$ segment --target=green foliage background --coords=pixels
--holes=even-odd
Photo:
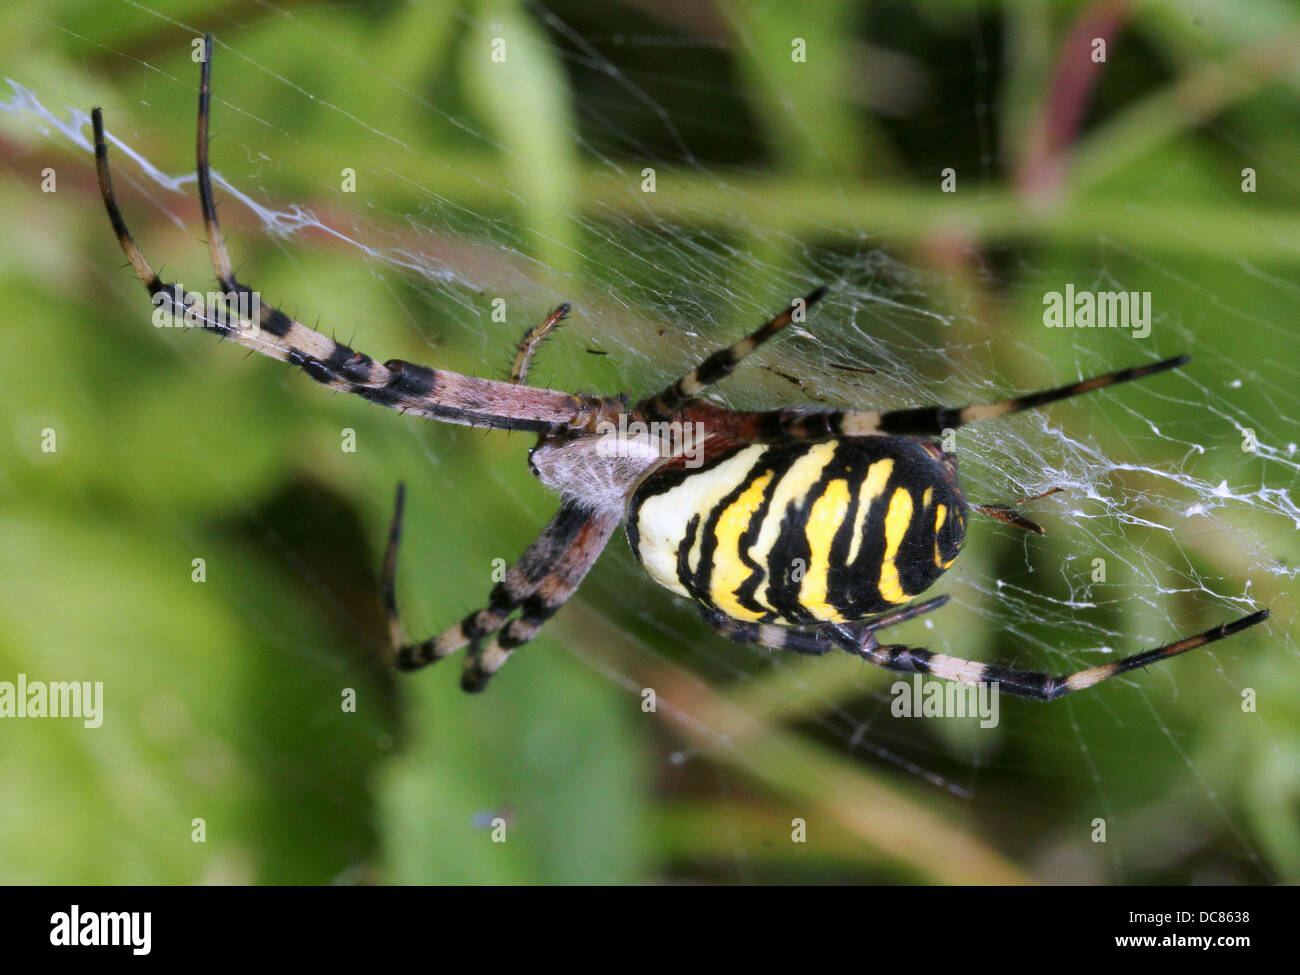
[[[692,661],[707,637],[683,608],[636,575],[619,540],[588,587],[482,698],[461,696],[451,669],[398,680],[383,666],[375,568],[397,479],[412,483],[401,589],[413,632],[449,624],[487,595],[487,566],[524,548],[554,503],[527,475],[521,438],[436,427],[326,394],[290,370],[197,336],[150,328],[147,300],[121,262],[98,200],[90,154],[23,116],[0,112],[0,307],[7,348],[0,369],[0,678],[103,680],[108,718],[97,731],[67,721],[0,721],[0,881],[11,883],[643,882],[674,878],[765,880],[1251,882],[1300,879],[1300,668],[1291,636],[1295,604],[1270,573],[1253,574],[1255,598],[1276,616],[1219,657],[1195,662],[1150,705],[1121,690],[1104,705],[1003,710],[1011,723],[968,800],[876,760],[817,722],[818,710],[883,689],[887,680],[847,660],[801,661],[732,686]],[[1130,12],[1068,160],[1065,187],[1052,207],[1037,205],[1014,180],[1048,99],[1061,42],[1090,8],[1076,3],[775,3],[550,5],[569,32],[517,0],[258,6],[196,0],[147,6],[56,2],[7,5],[0,67],[50,108],[103,106],[111,130],[168,173],[191,166],[195,31],[217,33],[216,168],[272,208],[300,205],[345,228],[350,210],[396,245],[410,232],[466,278],[501,285],[535,321],[560,295],[580,308],[609,300],[591,284],[625,275],[632,304],[673,278],[646,282],[566,214],[722,235],[741,253],[780,263],[770,243],[851,245],[858,227],[880,228],[870,244],[948,275],[966,301],[989,285],[943,259],[949,235],[1058,270],[1060,280],[1092,280],[1101,236],[1134,258],[1107,266],[1136,290],[1152,277],[1204,344],[1294,390],[1296,301],[1252,297],[1260,272],[1296,282],[1300,217],[1297,11],[1291,3],[1147,3]],[[499,375],[522,325],[439,327],[482,298],[457,284],[445,300],[315,233],[278,241],[231,201],[222,207],[235,260],[261,292],[379,358],[404,357],[481,375]],[[196,204],[145,180],[118,150],[118,190],[144,252],[190,285],[207,278]],[[639,89],[675,120],[697,163],[659,169],[670,212],[612,183],[591,157],[616,124],[657,154],[676,151]],[[932,73],[932,90],[905,125],[863,108],[851,80],[880,48],[905,53]],[[609,357],[573,354],[587,344],[615,354],[640,337],[585,333],[577,322],[541,354],[555,386],[611,390],[622,377]],[[965,781],[973,747],[942,729],[918,728],[920,766]],[[1233,580],[1251,568],[1228,536],[1188,554],[1205,577]],[[1235,401],[1275,431],[1295,427],[1262,385],[1245,384]],[[1224,295],[1290,335],[1203,315],[1205,294]],[[1295,525],[1242,524],[1294,565]],[[980,173],[978,191],[950,199],[935,191],[942,166]],[[575,37],[590,37],[639,87],[594,71]],[[509,73],[493,72],[483,52],[498,33],[513,39]],[[1009,341],[997,346],[999,374],[1032,384]],[[502,237],[536,262],[527,274],[499,263]],[[988,649],[998,622],[967,616],[973,645]],[[640,686],[655,686],[672,710],[642,714]],[[1241,483],[1240,451],[1222,450],[1222,477]],[[620,618],[642,600],[665,629]],[[1175,293],[1142,256],[1197,286]],[[1260,713],[1240,714],[1240,686],[1260,689]],[[439,226],[393,227],[392,215],[425,213]],[[1023,547],[1002,536],[989,560],[1023,557]],[[1238,191],[1243,165],[1262,173],[1257,195]],[[787,54],[796,35],[815,53],[796,69]],[[510,841],[492,844],[485,820],[505,817]],[[1095,816],[1111,824],[1105,848],[1087,841]],[[344,166],[360,174],[356,196],[337,192]],[[789,843],[791,818],[809,822],[809,843]],[[614,34],[684,43],[619,47]],[[973,32],[987,43],[987,64],[971,67]],[[988,105],[987,147],[968,121]],[[358,454],[338,450],[341,428],[356,430]],[[647,302],[629,312],[660,321],[668,310]],[[39,191],[44,167],[57,170],[57,193]],[[358,712],[341,712],[342,689],[356,689]],[[190,581],[194,558],[206,559],[207,582]],[[57,453],[40,451],[44,429],[57,431]],[[193,819],[206,821],[206,843],[191,842]],[[1205,432],[1236,450],[1232,429]]]

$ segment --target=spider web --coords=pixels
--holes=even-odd
[[[1270,680],[1295,688],[1293,585],[1300,401],[1294,354],[1300,285],[1258,253],[1215,255],[1240,290],[1202,284],[1206,259],[1193,225],[1173,225],[1161,247],[1126,226],[1166,222],[1164,186],[1127,186],[1114,210],[1126,227],[1070,232],[1071,255],[991,234],[992,246],[885,205],[861,215],[863,193],[824,151],[810,122],[801,152],[821,188],[811,199],[774,190],[753,118],[696,115],[691,94],[741,83],[700,73],[727,53],[762,67],[744,18],[726,9],[656,16],[629,4],[625,32],[566,6],[493,16],[458,7],[446,15],[459,47],[505,36],[511,52],[560,64],[578,92],[575,111],[553,117],[554,141],[580,158],[585,178],[570,221],[531,235],[517,229],[531,202],[517,180],[524,145],[486,120],[484,106],[438,104],[333,38],[319,9],[264,4],[218,33],[215,108],[217,186],[235,261],[259,227],[303,277],[286,309],[380,358],[398,354],[500,377],[520,332],[561,299],[575,302],[575,314],[541,352],[531,381],[559,388],[653,391],[819,283],[832,293],[813,315],[710,394],[728,406],[849,405],[865,408],[981,402],[1187,351],[1191,367],[956,434],[967,498],[997,504],[1061,488],[1023,510],[1048,530],[1043,539],[985,520],[974,521],[965,553],[936,589],[953,597],[945,610],[899,629],[899,638],[939,652],[1061,673],[1099,664],[1270,606],[1268,637],[1251,655],[1235,640],[1040,709],[1004,698],[996,729],[957,719],[906,721],[890,716],[890,677],[849,662],[794,659],[713,637],[690,607],[652,586],[618,538],[534,652],[572,652],[639,711],[642,688],[655,687],[663,728],[647,735],[658,793],[737,802],[771,780],[746,720],[810,743],[988,837],[1032,873],[1074,881],[1152,877],[1189,862],[1194,879],[1277,879],[1278,857],[1224,770],[1240,745],[1240,691]],[[922,151],[947,127],[958,152],[914,180],[938,190],[940,168],[954,166],[960,182],[952,212],[993,213],[997,146],[989,23],[935,27],[956,53],[939,67],[895,48],[898,38],[872,21],[877,62],[937,88],[922,105],[887,87],[864,98]],[[397,479],[434,482],[439,516],[454,511],[485,549],[511,560],[520,548],[515,522],[482,505],[484,492],[541,526],[554,501],[519,478],[525,441],[401,420],[406,453],[399,469],[335,474],[358,498]],[[493,164],[427,179],[397,128],[280,71],[251,35],[272,19],[329,57],[363,68],[398,114],[413,113]],[[142,192],[178,227],[189,227],[192,174],[132,148],[157,127],[179,140],[189,121],[107,105],[120,189],[138,209]],[[1042,297],[1069,282],[1080,291],[1153,291],[1152,337],[1138,340],[1122,330],[1044,329]],[[88,118],[69,102],[11,79],[5,113],[88,150]],[[418,596],[415,569],[403,586],[412,629],[438,627],[477,607],[490,584],[467,571],[463,588]],[[331,121],[331,145],[241,109],[238,91],[251,82]],[[126,91],[193,84],[170,50],[151,57],[110,48]],[[347,291],[312,293],[310,265],[325,263],[347,281],[363,278],[404,317],[383,323]],[[1207,124],[1203,138],[1296,189],[1282,165],[1230,127]],[[761,874],[762,850],[739,826],[715,875],[748,879]],[[151,4],[126,3],[130,17],[174,26],[179,50],[197,27]],[[1255,729],[1249,746],[1294,770],[1294,740]],[[319,165],[305,178],[277,164],[307,140]],[[389,160],[360,171],[362,190],[346,194],[334,177],[359,158]],[[1158,825],[1173,808],[1202,835],[1169,839]],[[849,804],[860,794],[818,765],[821,788]],[[198,378],[217,351],[187,342],[183,356]],[[1278,355],[1240,354],[1235,335],[1265,336]],[[288,426],[317,409],[310,390],[276,419]],[[1100,851],[1088,838],[1094,816],[1121,832]],[[697,156],[696,141],[737,146],[733,159]],[[789,809],[814,819],[818,797],[795,791]],[[432,517],[406,544],[436,547]],[[959,110],[936,110],[941,92],[965,91]],[[421,357],[388,351],[399,338],[426,346]],[[505,299],[508,322],[493,322],[491,298]],[[98,45],[65,20],[49,27]],[[658,177],[654,194],[641,192],[645,168]],[[1128,742],[1148,751],[1156,783]],[[787,736],[769,747],[796,755]],[[440,668],[420,679],[452,682]]]

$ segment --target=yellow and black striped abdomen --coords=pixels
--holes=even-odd
[[[627,518],[628,541],[649,575],[663,586],[738,619],[792,625],[860,620],[895,608],[925,591],[952,563],[963,544],[966,506],[951,472],[923,443],[904,437],[878,436],[821,442],[745,446],[700,468],[653,473],[632,495]]]

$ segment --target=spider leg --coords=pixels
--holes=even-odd
[[[877,631],[906,621],[939,608],[948,602],[949,596],[944,594],[923,602],[896,610],[866,622],[846,624],[830,624],[804,629],[800,629],[773,624],[736,620],[717,608],[701,607],[701,612],[706,622],[724,637],[738,643],[755,643],[777,649],[810,655],[821,655],[833,649],[844,649],[855,653]]]
[[[928,600],[898,609],[862,623],[844,625],[849,630],[859,629],[873,633],[891,626],[896,625],[946,605],[950,598],[948,594],[942,594]]]
[[[834,648],[843,649],[881,667],[892,671],[926,673],[939,678],[969,684],[992,683],[1009,695],[1041,701],[1052,701],[1116,675],[1156,663],[1225,638],[1264,621],[1270,614],[1266,609],[1179,641],[1112,662],[1058,677],[1049,674],[977,662],[899,644],[880,644],[875,635],[878,631],[938,608],[948,601],[945,595],[892,612],[866,623],[828,624],[808,629],[798,629],[771,624],[738,621],[717,610],[704,610],[704,618],[723,636],[740,643],[754,643],[798,653],[820,655]]]
[[[699,394],[703,389],[727,376],[751,353],[790,324],[799,306],[795,303],[742,340],[709,356],[691,372],[658,394],[641,401],[636,408],[652,418],[664,418],[674,415],[690,400]],[[801,300],[804,311],[827,294],[827,288],[820,287]]]
[[[96,165],[101,195],[119,243],[136,274],[158,307],[167,307],[207,331],[213,332],[269,357],[300,367],[315,381],[393,409],[458,424],[540,432],[594,431],[600,423],[616,421],[626,407],[615,398],[574,395],[462,375],[393,358],[382,364],[298,322],[260,298],[256,292],[236,280],[226,250],[213,199],[208,153],[208,131],[212,42],[208,36],[202,63],[196,143],[198,188],[212,264],[224,294],[211,303],[201,294],[162,281],[134,242],[117,203],[112,185],[101,109],[92,110]]]
[[[596,511],[589,514],[566,549],[547,566],[551,569],[521,605],[521,614],[507,623],[480,649],[476,647],[466,656],[461,682],[462,689],[468,692],[482,692],[490,679],[506,662],[513,650],[535,638],[543,625],[574,593],[595,562],[621,521],[621,513],[613,511]]]
[[[834,649],[841,649],[843,640],[837,640],[826,627],[805,630],[764,623],[736,620],[720,610],[701,606],[702,615],[706,622],[722,636],[734,642],[744,644],[755,643],[760,645],[807,655],[822,655]]]
[[[746,416],[752,439],[762,442],[824,440],[847,436],[895,435],[940,436],[944,430],[1041,406],[1120,383],[1142,378],[1184,365],[1190,358],[1184,355],[1146,365],[1123,369],[1070,384],[1001,401],[958,408],[934,406],[885,411],[784,410],[752,413]]]
[[[210,259],[218,281],[224,291],[231,292],[236,290],[237,285],[220,226],[212,193],[209,158],[210,136],[210,107],[211,63],[213,51],[212,36],[204,35],[204,46],[200,69],[201,73],[196,132],[196,163],[197,185],[208,243]]]
[[[549,314],[541,323],[530,328],[524,335],[519,345],[510,373],[509,382],[513,384],[524,384],[533,357],[540,346],[550,334],[567,316],[571,309],[570,303],[563,303],[553,310]]]
[[[546,598],[537,594],[557,565],[585,533],[592,519],[591,513],[577,505],[566,501],[540,534],[492,589],[487,607],[467,615],[463,620],[432,637],[416,643],[408,642],[396,604],[395,581],[398,548],[400,544],[404,509],[404,485],[399,485],[384,563],[382,584],[392,646],[399,670],[415,670],[435,662],[498,631],[514,611],[522,607],[525,614],[535,613],[546,605]]]
[[[1270,615],[1267,609],[1218,626],[1197,635],[1116,661],[1057,677],[1045,673],[976,662],[903,645],[881,645],[871,633],[857,653],[874,664],[893,671],[926,673],[943,679],[969,684],[994,683],[1005,694],[1039,701],[1051,701],[1092,686],[1108,678],[1156,663],[1225,638],[1264,621]]]

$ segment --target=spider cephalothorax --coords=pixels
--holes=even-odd
[[[244,302],[252,291],[235,280],[213,203],[208,157],[211,37],[202,63],[198,113],[197,182],[212,262],[224,298],[211,305],[162,281],[132,241],[112,192],[101,111],[92,112],[98,177],[105,205],[123,252],[159,307],[192,314],[200,327],[302,369],[312,380],[387,407],[452,423],[538,433],[530,458],[533,474],[562,496],[558,513],[491,592],[488,605],[432,638],[408,643],[397,611],[394,584],[404,498],[400,485],[383,571],[386,606],[398,667],[414,670],[469,646],[461,686],[478,691],[574,592],[620,524],[625,522],[633,551],[653,580],[698,603],[707,622],[732,640],[814,654],[840,648],[888,669],[923,672],[966,683],[994,682],[1011,694],[1048,701],[1113,676],[1218,640],[1266,619],[1267,609],[1154,650],[1061,677],[972,662],[903,645],[880,644],[876,632],[944,605],[946,595],[912,604],[954,561],[963,543],[968,509],[1036,532],[1042,530],[1007,506],[967,504],[956,479],[956,460],[933,439],[948,430],[1182,366],[1186,357],[1163,360],[1004,401],[961,408],[923,407],[884,412],[794,409],[752,412],[728,410],[698,398],[703,389],[727,376],[752,352],[806,312],[826,291],[818,289],[658,394],[631,405],[627,396],[588,396],[538,389],[524,384],[533,353],[570,309],[563,304],[523,337],[508,381],[480,379],[397,360],[379,363],[259,302]]]

